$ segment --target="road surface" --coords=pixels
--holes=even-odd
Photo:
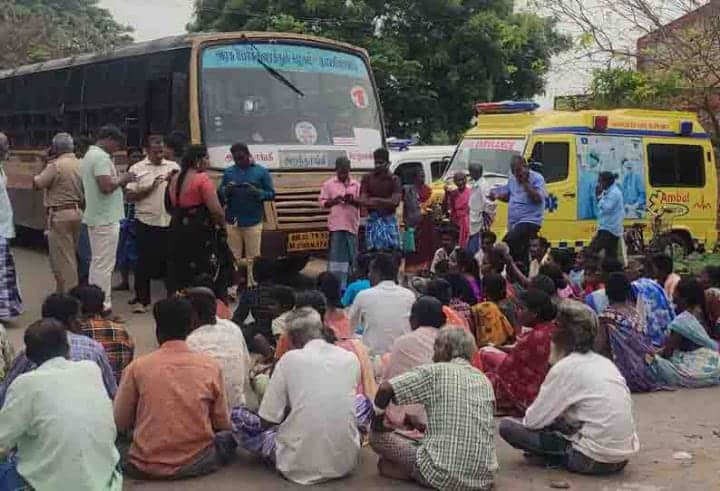
[[[604,478],[592,478],[573,475],[562,471],[539,468],[526,463],[520,453],[497,439],[497,450],[500,467],[496,490],[545,490],[562,480],[573,489],[594,491],[720,490],[720,388],[712,388],[637,395],[633,397],[642,449],[621,475]],[[126,480],[125,490],[218,491],[244,489],[280,490],[302,488],[287,482],[246,454],[239,454],[235,463],[213,475],[181,482],[142,482]],[[38,318],[42,298],[53,290],[54,284],[45,253],[41,250],[15,247],[14,252],[27,313],[7,326],[11,340],[17,348],[21,348],[24,328]],[[350,478],[319,486],[327,490],[394,489],[419,489],[414,486],[385,480],[377,476],[374,453],[366,447],[356,472]],[[129,293],[120,293],[113,296],[114,309],[127,319],[126,326],[135,340],[138,355],[150,352],[157,347],[151,314],[132,314],[128,305]],[[689,452],[693,457],[689,462],[675,460],[672,455],[679,451]],[[311,264],[312,270],[322,269],[322,264]]]

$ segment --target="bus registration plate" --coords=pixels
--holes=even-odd
[[[312,250],[324,250],[328,248],[329,242],[329,232],[325,231],[316,231],[312,232],[291,233],[288,235],[287,248],[287,252],[292,252]]]

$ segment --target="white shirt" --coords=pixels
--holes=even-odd
[[[489,201],[486,197],[490,190],[488,183],[484,178],[480,179],[472,183],[471,190],[471,195],[469,203],[470,211],[470,235],[478,234],[483,226],[483,213],[487,213],[494,217],[496,210],[496,203]]]
[[[238,326],[233,321],[218,318],[216,324],[202,326],[196,329],[187,337],[186,342],[191,350],[207,354],[217,361],[220,366],[228,402],[230,409],[246,404],[246,391],[250,390],[249,373],[251,362],[249,353],[244,336]]]
[[[561,417],[569,424],[580,426],[580,430],[569,438],[574,449],[599,462],[616,463],[624,461],[639,451],[639,441],[633,416],[633,408],[631,396],[625,380],[611,360],[593,352],[585,354],[573,353],[557,362],[548,373],[537,398],[527,411],[523,423],[529,429],[539,430],[548,426]]]
[[[121,490],[123,478],[116,471],[119,455],[115,445],[116,432],[112,404],[105,390],[98,365],[90,361],[71,361],[58,357],[47,361],[34,370],[19,376],[10,386],[5,404],[0,414],[0,448],[8,449],[18,446],[18,471],[32,487],[38,491],[68,489],[84,491],[107,490]]]
[[[360,379],[360,367],[356,356],[350,352],[321,340],[317,339],[307,343],[304,348],[287,352],[277,364],[259,410],[259,416],[270,422],[281,423],[276,438],[276,467],[289,480],[305,485],[342,477],[350,473],[358,465],[360,454],[360,443],[355,414],[355,391]],[[290,412],[284,420],[285,412],[289,408]]]
[[[392,281],[382,281],[376,286],[358,293],[349,311],[350,325],[355,326],[361,324],[365,327],[362,340],[372,355],[382,355],[390,350],[395,339],[410,331],[409,318],[411,309],[416,299],[415,294],[408,289],[398,285]]]
[[[146,197],[136,202],[135,207],[135,216],[137,220],[147,225],[159,227],[169,227],[171,218],[165,208],[164,199],[167,181],[163,181]],[[147,190],[151,187],[156,178],[161,176],[166,177],[170,175],[173,171],[180,171],[179,165],[175,162],[163,159],[161,165],[153,165],[147,158],[133,165],[128,171],[141,176],[137,182],[128,184],[127,189],[135,192]]]

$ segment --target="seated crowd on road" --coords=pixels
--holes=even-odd
[[[422,208],[430,193],[420,184],[405,189],[388,170],[386,150],[375,151],[376,169],[358,183],[349,176],[349,161],[338,159],[336,176],[324,185],[319,202],[331,209],[328,271],[306,285],[290,284],[279,260],[258,256],[263,211],[257,206],[275,193],[244,145],[233,145],[234,165],[227,171],[218,191],[207,176],[207,153],[202,145],[187,146],[178,166],[163,157],[163,139],[151,137],[141,172],[118,178],[108,161],[120,141],[119,131],[106,127],[82,160],[72,162],[72,139],[61,138],[53,174],[80,177],[91,220],[86,222],[92,251],[89,276],[84,281],[75,262],[70,285],[57,273],[57,292],[45,297],[41,317],[26,328],[23,348],[12,346],[0,328],[0,489],[122,489],[123,475],[135,479],[181,479],[210,474],[238,458],[239,447],[293,483],[314,484],[347,476],[358,468],[363,444],[377,453],[378,471],[385,478],[407,480],[434,489],[490,489],[503,467],[495,453],[496,425],[501,438],[532,461],[590,475],[620,473],[640,449],[631,393],[720,385],[720,268],[708,265],[698,276],[677,276],[671,257],[626,258],[591,245],[585,252],[554,249],[541,237],[543,181],[521,158],[512,161],[513,176],[503,189],[488,190],[477,165],[470,169],[473,185],[457,174],[443,204],[450,220],[436,227]],[[139,228],[134,303],[139,313],[151,309],[159,348],[138,358],[124,321],[112,313],[110,276],[118,253],[123,187],[127,185]],[[489,229],[495,217],[494,199],[512,202],[518,192],[526,197],[522,207],[511,214],[510,233],[502,242]],[[19,310],[15,278],[0,281],[0,313]],[[151,304],[149,279],[163,277],[168,297]],[[431,239],[436,246],[425,257],[407,243]],[[364,247],[359,247],[360,211],[368,210]],[[167,262],[158,272],[158,253],[143,250],[163,246]],[[414,228],[395,218],[399,202]],[[54,272],[69,267],[51,254]],[[62,243],[51,243],[50,250],[63,251]],[[0,251],[12,259],[5,240]],[[248,209],[234,200],[254,202]]]

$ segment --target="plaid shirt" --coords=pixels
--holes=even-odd
[[[117,384],[107,357],[101,344],[85,336],[68,332],[67,334],[70,347],[70,359],[73,361],[88,360],[97,363],[101,370],[103,382],[109,397],[113,399],[117,390]],[[0,409],[4,405],[7,391],[13,381],[19,376],[36,368],[35,364],[27,358],[23,350],[15,359],[12,366],[5,379],[0,386]]]
[[[123,369],[133,360],[134,352],[134,344],[127,331],[123,327],[112,321],[99,316],[83,319],[80,328],[82,334],[98,342],[103,346],[116,380],[119,384]]]
[[[422,403],[425,407],[428,419],[427,432],[417,452],[417,468],[424,479],[436,489],[489,489],[492,485],[495,473],[498,467],[495,450],[493,423],[494,399],[492,386],[486,377],[463,359],[457,358],[448,363],[438,363],[423,365],[390,380],[395,393],[394,400],[398,404]]]

